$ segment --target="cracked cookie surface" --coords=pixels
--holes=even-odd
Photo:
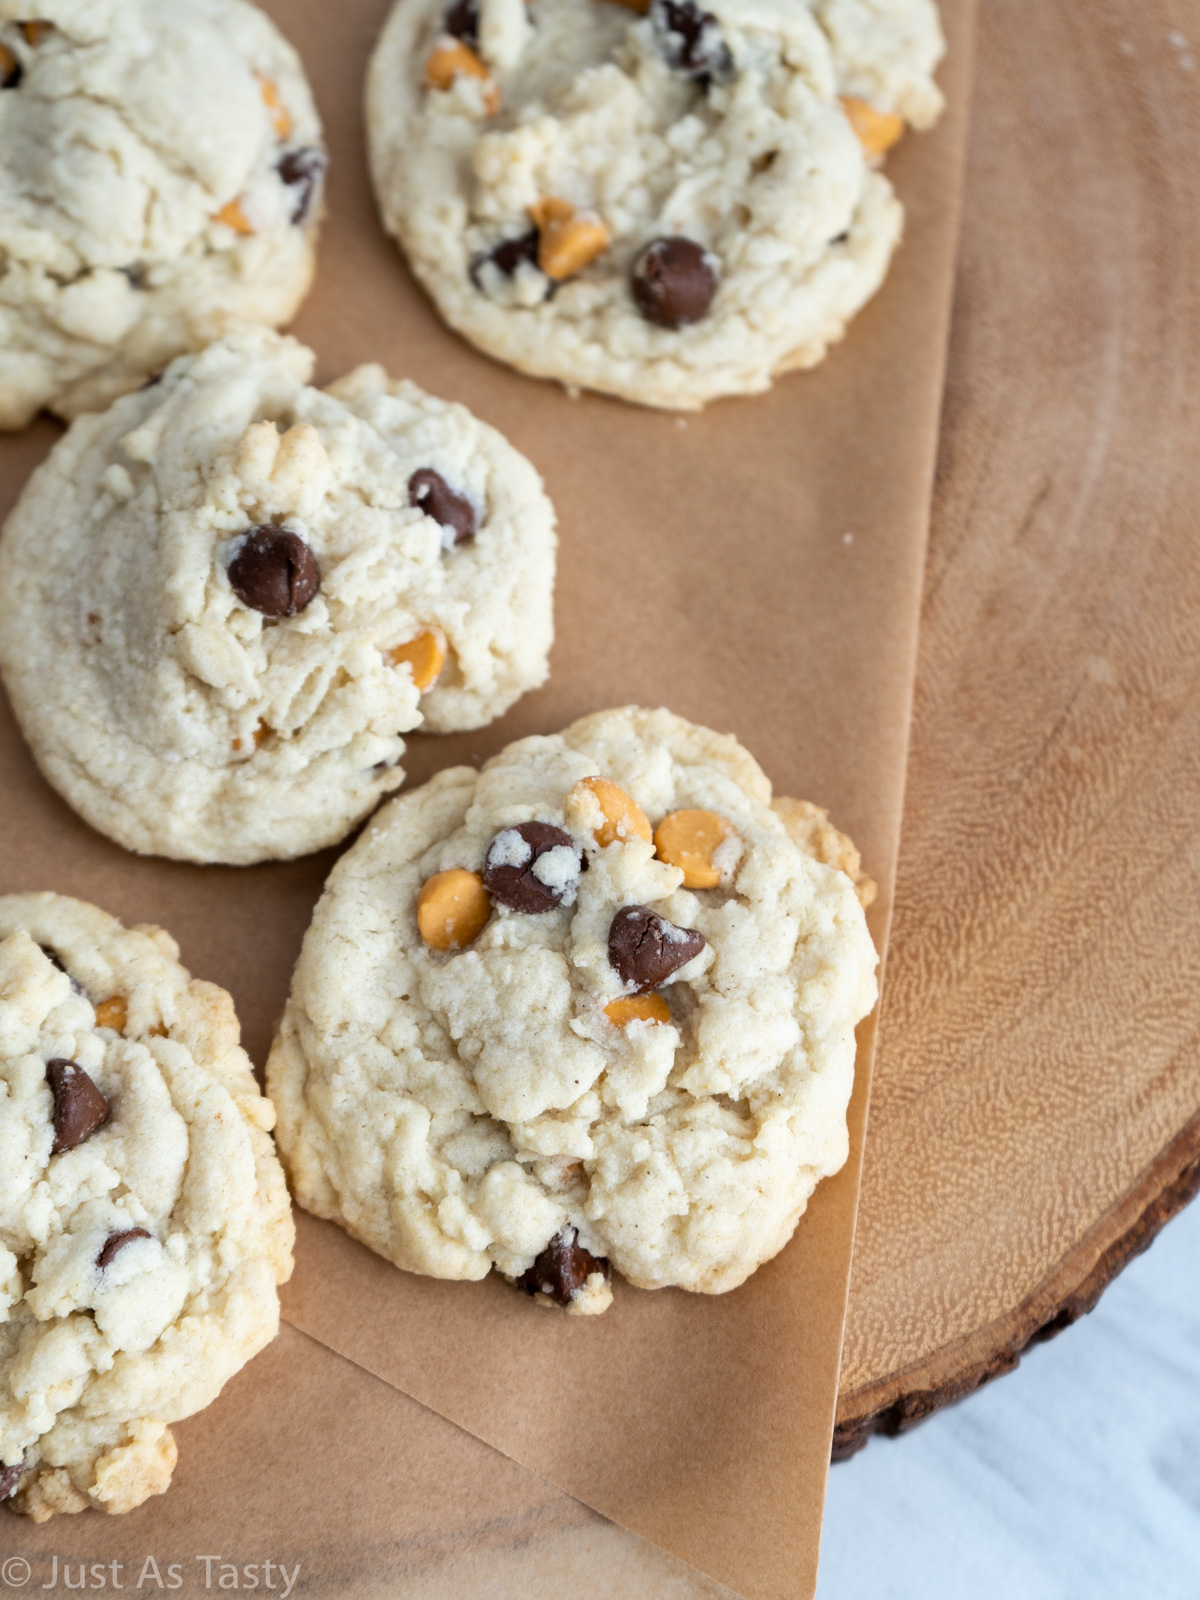
[[[0,540],[0,664],[19,722],[45,775],[90,824],[132,850],[184,859],[240,863],[299,855],[336,842],[401,781],[402,733],[421,725],[436,732],[480,727],[545,678],[553,629],[554,515],[535,469],[502,436],[466,411],[368,365],[322,391],[309,386],[312,352],[265,329],[250,327],[170,367],[160,383],[76,422],[29,483]]]
[[[408,1271],[477,1280],[492,1268],[579,1311],[603,1310],[611,1295],[594,1263],[609,1262],[635,1285],[720,1293],[735,1287],[787,1242],[816,1184],[844,1164],[857,1023],[874,1004],[876,956],[852,879],[806,852],[812,814],[773,810],[769,780],[739,743],[667,713],[626,708],[585,718],[557,736],[519,740],[478,770],[455,767],[383,809],[333,871],[309,929],[267,1069],[281,1150],[297,1199]],[[830,830],[825,844],[850,862],[850,843]]]
[[[214,985],[189,979],[170,935],[149,925],[127,929],[94,906],[53,894],[0,896],[0,1497],[36,1520],[89,1508],[122,1513],[168,1487],[177,1453],[169,1425],[212,1403],[224,1384],[278,1331],[278,1285],[290,1275],[293,1227],[286,1187],[269,1135],[274,1111],[255,1083],[229,995]]]
[[[881,283],[901,231],[902,207],[872,159],[884,147],[874,123],[932,122],[941,102],[931,76],[942,43],[932,0],[704,0],[654,0],[647,6],[587,0],[398,0],[369,69],[367,104],[372,170],[383,217],[448,323],[488,353],[524,371],[657,406],[692,409],[719,395],[761,392],[778,372],[815,365]],[[867,148],[855,131],[865,120],[872,128]]]
[[[103,406],[162,369],[176,355],[213,337],[227,314],[278,325],[292,316],[310,283],[325,157],[318,115],[298,57],[263,12],[241,0],[61,0],[0,0],[0,204],[0,428],[20,427],[43,405],[68,418]]]

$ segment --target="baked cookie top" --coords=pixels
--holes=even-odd
[[[90,824],[132,850],[193,860],[239,863],[302,854],[336,842],[402,780],[403,733],[418,726],[443,731],[481,726],[545,679],[552,632],[555,520],[536,470],[495,431],[468,413],[368,365],[323,391],[307,386],[313,354],[294,341],[253,326],[171,366],[160,383],[77,421],[29,483],[0,541],[0,663],[18,719],[45,775]]]
[[[298,57],[262,11],[239,0],[0,0],[0,427],[20,427],[43,405],[67,417],[98,408],[136,386],[182,351],[209,338],[225,313],[276,324],[290,318],[309,284],[325,157],[317,114]]]
[[[811,7],[784,0],[656,0],[646,7],[592,0],[397,0],[370,67],[367,100],[372,170],[384,218],[447,321],[485,351],[527,372],[661,406],[692,409],[719,395],[763,391],[778,371],[815,364],[881,282],[901,229],[902,211],[889,183],[869,166],[902,128],[894,107],[931,108],[907,83],[901,29],[884,26],[890,15],[933,13],[929,0],[844,0]],[[840,75],[880,102],[838,98]]]
[[[408,1271],[478,1280],[493,1266],[533,1291],[585,1312],[608,1304],[607,1261],[636,1285],[723,1293],[785,1245],[817,1182],[842,1166],[848,1152],[845,1112],[854,1076],[855,1026],[875,1002],[875,953],[851,878],[809,856],[774,809],[768,779],[740,744],[666,712],[624,708],[585,718],[557,736],[518,740],[480,769],[454,768],[384,808],[334,869],[308,932],[267,1070],[281,1150],[297,1199]],[[814,820],[801,808],[798,838]]]
[[[129,929],[93,906],[51,893],[0,897],[0,1496],[40,1521],[59,1511],[125,1511],[168,1487],[176,1455],[168,1424],[201,1409],[278,1330],[277,1285],[290,1276],[293,1227],[284,1180],[269,1137],[274,1111],[255,1083],[229,995],[212,984],[191,980],[168,933],[148,925]]]

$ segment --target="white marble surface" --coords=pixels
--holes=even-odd
[[[874,1440],[863,1453],[831,1471],[817,1600],[1149,1600],[1200,1600],[1200,1200],[1164,1229],[1149,1251],[1130,1265],[1091,1313],[1052,1342],[1029,1351],[1017,1371],[898,1440]]]

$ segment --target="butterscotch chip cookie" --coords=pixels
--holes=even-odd
[[[900,234],[903,210],[876,164],[909,119],[927,126],[941,105],[931,74],[942,49],[936,7],[925,0],[532,0],[397,0],[370,67],[367,102],[372,172],[384,219],[447,321],[486,352],[524,371],[658,406],[695,409],[716,396],[762,391],[777,373],[817,363],[880,284]]]
[[[50,893],[0,897],[0,1499],[36,1520],[89,1507],[121,1513],[168,1488],[177,1454],[169,1425],[211,1404],[227,1380],[276,1335],[279,1285],[291,1273],[294,1232],[284,1180],[269,1136],[274,1112],[256,1085],[229,995],[212,984],[191,980],[168,933],[148,925],[129,929],[93,906]]]
[[[262,11],[240,0],[0,0],[0,428],[20,427],[43,405],[70,419],[138,386],[180,352],[206,340],[229,314],[277,325],[289,319],[309,286],[326,159],[317,113],[298,57]]]
[[[739,743],[664,712],[627,708],[584,718],[557,736],[519,740],[480,769],[454,768],[383,809],[333,871],[309,929],[267,1069],[281,1149],[297,1199],[405,1269],[447,1278],[481,1279],[493,1266],[538,1297],[588,1313],[608,1305],[610,1264],[636,1285],[720,1293],[735,1287],[787,1242],[816,1184],[844,1164],[857,1023],[874,1004],[876,955],[850,877],[807,854],[772,807],[770,782]],[[705,887],[685,888],[689,870]]]
[[[160,383],[76,422],[29,483],[0,542],[0,665],[19,721],[45,775],[90,824],[132,850],[193,860],[240,863],[299,855],[337,841],[401,781],[402,734],[418,726],[444,731],[481,726],[545,678],[551,638],[555,543],[553,510],[533,467],[498,434],[468,413],[368,365],[323,391],[308,386],[312,352],[265,329],[250,327],[170,367]]]

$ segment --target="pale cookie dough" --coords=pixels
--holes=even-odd
[[[238,863],[300,855],[337,842],[402,780],[403,733],[420,725],[437,732],[480,727],[546,678],[556,545],[553,510],[532,465],[472,414],[367,365],[323,391],[310,387],[311,351],[265,329],[252,327],[170,367],[161,383],[78,420],[30,481],[0,542],[0,668],[23,731],[46,777],[90,824],[132,850],[190,860]]]
[[[168,933],[148,925],[129,929],[91,905],[51,893],[0,897],[0,1499],[36,1520],[90,1508],[126,1512],[169,1486],[177,1451],[169,1426],[212,1403],[228,1379],[277,1334],[278,1286],[291,1274],[294,1231],[286,1187],[269,1135],[275,1115],[253,1078],[229,995],[213,984],[191,980]]]
[[[905,45],[939,24],[928,0],[715,0],[653,0],[647,15],[611,0],[437,0],[397,0],[368,75],[367,112],[373,177],[384,219],[448,323],[485,351],[522,371],[657,406],[694,410],[716,396],[762,392],[779,372],[815,365],[881,283],[901,233],[902,207],[873,162],[894,136],[891,107],[924,122],[936,115],[937,91],[926,73],[930,51]]]
[[[624,708],[585,718],[558,736],[521,739],[478,770],[455,767],[384,808],[333,871],[309,929],[267,1069],[281,1151],[297,1199],[404,1269],[451,1279],[481,1279],[493,1268],[575,1311],[602,1311],[610,1299],[607,1262],[638,1287],[730,1291],[787,1242],[816,1184],[844,1164],[857,1023],[874,1005],[876,955],[851,878],[807,854],[772,807],[770,782],[740,744],[666,712]]]
[[[310,283],[325,158],[319,119],[298,57],[261,10],[238,0],[0,0],[0,428],[20,428],[43,405],[68,418],[102,407],[162,369],[175,356],[212,338],[227,314],[278,325],[292,316]]]

